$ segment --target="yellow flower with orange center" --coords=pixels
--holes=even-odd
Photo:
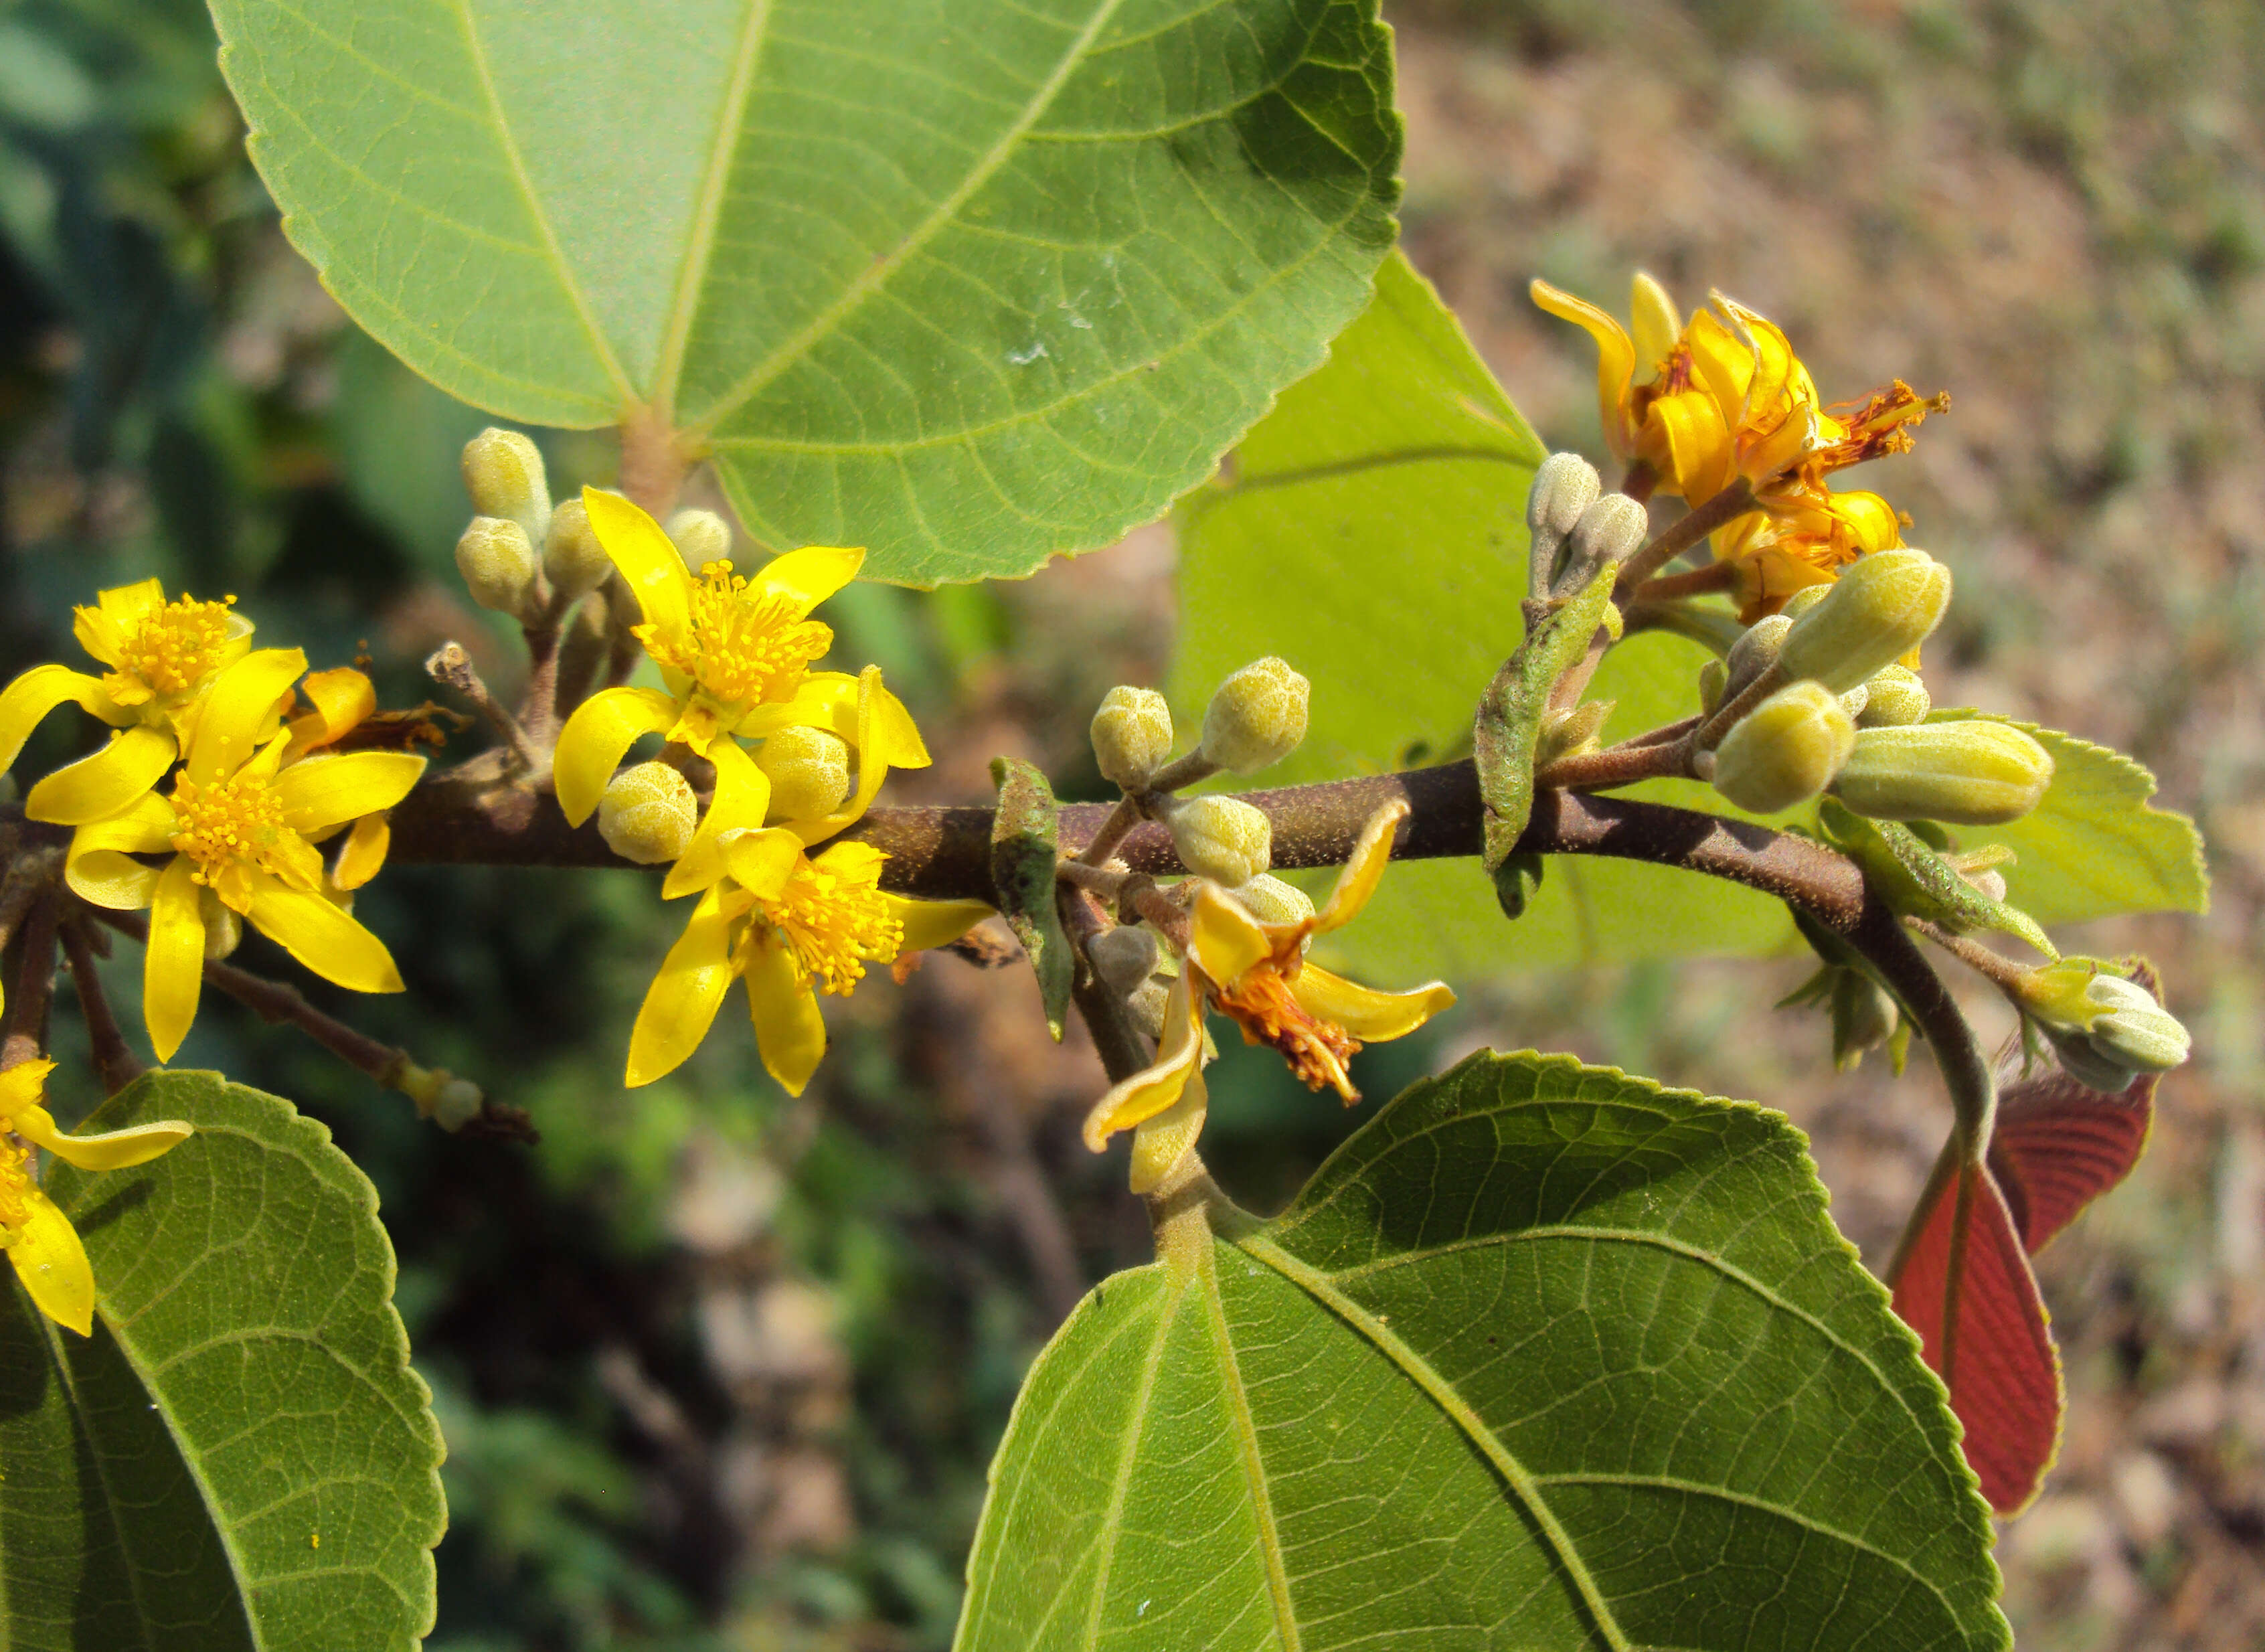
[[[94,1135],[63,1135],[44,1105],[44,1082],[55,1063],[38,1059],[0,1072],[0,1241],[26,1292],[47,1317],[85,1336],[91,1334],[95,1292],[92,1267],[75,1228],[32,1175],[31,1148],[42,1148],[82,1170],[100,1171],[128,1168],[158,1157],[193,1133],[188,1123],[167,1120]]]
[[[1403,993],[1382,993],[1345,979],[1305,959],[1307,941],[1348,924],[1369,901],[1388,863],[1393,834],[1409,806],[1397,800],[1372,815],[1324,906],[1293,924],[1264,922],[1226,890],[1197,879],[1185,958],[1168,997],[1156,1062],[1114,1086],[1089,1113],[1082,1132],[1088,1146],[1097,1153],[1120,1130],[1135,1129],[1131,1184],[1136,1193],[1153,1190],[1194,1144],[1207,1114],[1207,1093],[1201,1073],[1204,1018],[1213,1009],[1236,1021],[1248,1043],[1272,1045],[1311,1088],[1333,1088],[1348,1103],[1358,1099],[1344,1065],[1363,1044],[1405,1037],[1455,1001],[1452,990],[1437,982]]]
[[[1902,517],[1877,494],[1858,491],[1837,492],[1803,490],[1773,498],[1767,508],[1740,516],[1713,536],[1716,561],[1736,564],[1734,591],[1743,624],[1776,612],[1799,590],[1835,580],[1840,568],[1865,555],[1901,546]]]
[[[232,612],[233,596],[212,602],[185,597],[167,602],[157,579],[101,592],[95,607],[76,609],[73,632],[88,655],[111,668],[99,679],[54,663],[34,666],[0,691],[0,769],[12,763],[35,726],[57,707],[70,701],[119,731],[106,747],[41,779],[25,798],[25,811],[33,819],[75,826],[113,813],[157,781],[177,759],[207,691],[219,673],[248,652],[251,623]]]

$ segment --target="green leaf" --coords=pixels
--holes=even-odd
[[[992,773],[1000,792],[991,844],[991,873],[1002,913],[1031,963],[1040,987],[1044,1013],[1054,1040],[1060,1042],[1074,982],[1074,960],[1057,905],[1058,810],[1050,784],[1037,768],[1022,760],[1004,757],[993,760]]]
[[[1198,713],[1220,679],[1259,654],[1278,653],[1314,679],[1307,741],[1279,771],[1282,783],[1396,769],[1467,750],[1478,701],[1522,636],[1527,486],[1545,451],[1428,283],[1396,254],[1379,271],[1376,302],[1332,346],[1328,365],[1291,389],[1237,449],[1218,483],[1189,497],[1179,513],[1181,639],[1170,680],[1175,704]],[[1371,976],[1399,981],[1648,957],[1775,951],[1793,938],[1781,906],[1752,891],[1671,868],[1561,857],[1514,925],[1502,919],[1476,862],[1396,866],[1361,922],[1329,937],[1328,951]],[[1601,736],[1608,744],[1696,710],[1695,675],[1709,653],[1681,637],[1646,632],[1613,649],[1590,693],[1617,702]],[[1725,812],[1717,795],[1693,782],[1657,782],[1632,794]]]
[[[1830,1224],[1803,1138],[1780,1116],[1552,1058],[1481,1054],[1403,1094],[1337,1152],[1285,1215],[1254,1230],[1201,1232],[1089,1295],[1035,1365],[1000,1449],[972,1563],[960,1652],[1073,1647],[1404,1648],[1951,1648],[2007,1647],[1987,1521],[1938,1386],[1880,1287]]]
[[[2013,719],[1999,718],[2039,739],[2054,759],[2055,773],[2044,799],[2028,816],[2002,827],[1956,829],[1961,848],[1997,841],[2014,848],[2018,860],[2000,869],[2007,883],[2007,899],[2045,924],[2066,923],[2119,913],[2205,911],[2209,899],[2201,837],[2189,817],[2147,804],[2157,788],[2153,775],[2129,756],[2069,735]],[[1990,714],[1968,708],[1934,710],[1930,721],[1989,719]]]
[[[442,1446],[391,1300],[395,1263],[369,1182],[330,1142],[328,1131],[280,1100],[205,1073],[157,1072],[128,1087],[87,1121],[93,1131],[167,1117],[189,1120],[198,1133],[148,1166],[92,1175],[53,1163],[44,1185],[82,1234],[98,1281],[97,1328],[90,1340],[47,1322],[11,1277],[0,1310],[0,1643],[18,1650],[101,1648],[106,1652],[225,1652],[261,1648],[414,1648],[434,1620],[433,1548],[447,1523],[437,1471]]]
[[[415,368],[461,398],[521,422],[592,427],[648,409],[707,449],[749,528],[776,546],[814,541],[869,544],[868,576],[917,583],[1031,572],[1051,552],[1105,544],[1193,483],[1358,309],[1391,236],[1402,129],[1393,108],[1389,35],[1362,0],[666,0],[603,7],[397,0],[213,1],[227,77],[250,122],[251,151],[296,243],[352,315]]]

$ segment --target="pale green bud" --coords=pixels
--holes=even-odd
[[[672,766],[655,761],[634,765],[614,776],[601,795],[597,813],[600,835],[616,855],[639,864],[656,864],[676,860],[690,843],[697,826],[698,805],[693,789],[684,775]]]
[[[1775,692],[1731,729],[1715,754],[1711,781],[1716,790],[1738,807],[1758,813],[1774,813],[1817,796],[1835,776],[1856,738],[1853,723],[1835,695],[1817,682],[1803,680]]]
[[[696,571],[707,563],[731,558],[732,552],[732,533],[725,519],[714,512],[697,508],[681,510],[669,519],[664,529],[690,568]]]
[[[788,726],[767,737],[754,756],[757,766],[771,782],[768,818],[780,820],[820,819],[835,812],[850,790],[849,749],[846,742],[828,731],[807,726]]]
[[[1137,926],[1119,926],[1095,936],[1088,944],[1088,957],[1098,979],[1118,996],[1128,996],[1147,982],[1155,971],[1160,955],[1155,935]]]
[[[1719,708],[1724,695],[1728,674],[1726,664],[1720,659],[1710,659],[1701,666],[1699,680],[1700,696],[1702,713],[1711,715]]]
[[[1263,923],[1287,927],[1315,916],[1315,903],[1303,891],[1270,874],[1259,874],[1234,891],[1237,900]]]
[[[478,515],[513,520],[525,529],[531,543],[542,539],[552,510],[544,462],[535,443],[521,433],[491,426],[471,440],[462,452],[462,467],[465,485]]]
[[[2098,967],[2093,960],[2073,957],[2028,973],[2014,988],[2017,995],[2054,1046],[2064,1067],[2081,1082],[2110,1094],[2126,1088],[2139,1073],[2167,1072],[2188,1060],[2192,1047],[2189,1034],[2144,985]]]
[[[1649,517],[1644,506],[1628,495],[1613,491],[1599,498],[1583,513],[1570,533],[1572,564],[1587,571],[1627,559],[1649,537]]]
[[[1128,1013],[1135,1026],[1153,1038],[1161,1037],[1169,1001],[1169,988],[1162,982],[1152,979],[1135,987],[1127,997]]]
[[[1267,656],[1241,669],[1222,682],[1206,708],[1199,750],[1204,759],[1221,768],[1245,775],[1268,767],[1291,753],[1304,739],[1307,725],[1309,680],[1278,657]]]
[[[1538,469],[1529,492],[1526,518],[1529,529],[1529,595],[1538,600],[1548,595],[1566,537],[1600,494],[1602,482],[1594,468],[1576,453],[1553,453]]]
[[[1191,872],[1231,889],[1239,889],[1271,867],[1271,821],[1262,811],[1237,798],[1207,795],[1177,803],[1169,814],[1168,824],[1181,861]]]
[[[1868,702],[1868,691],[1867,684],[1861,684],[1841,694],[1839,697],[1843,707],[1853,720],[1860,718]]]
[[[2053,775],[2053,759],[2037,741],[2011,725],[1989,720],[1867,729],[1857,733],[1854,747],[1833,786],[1835,795],[1854,812],[1875,818],[1976,826],[2003,825],[2028,814],[2043,798]]]
[[[1789,621],[1806,612],[1825,598],[1832,588],[1830,581],[1805,586],[1788,598],[1779,609],[1779,615]]]
[[[561,502],[552,513],[544,542],[543,566],[557,597],[562,603],[573,601],[596,589],[613,572],[613,565],[590,523],[586,507],[579,497]]]
[[[1731,648],[1724,662],[1727,670],[1726,695],[1735,696],[1778,661],[1783,641],[1793,622],[1781,615],[1766,616],[1746,630]]]
[[[1780,662],[1787,675],[1819,680],[1838,694],[1864,681],[1916,647],[1940,622],[1951,595],[1950,571],[1919,549],[1896,549],[1867,555],[1846,569],[1824,597],[1794,621],[1781,648]]]
[[[1905,726],[1924,722],[1932,708],[1931,698],[1919,674],[1900,664],[1884,666],[1865,685],[1868,692],[1860,724],[1866,728]]]
[[[484,1109],[484,1095],[480,1087],[467,1079],[450,1074],[440,1087],[432,1103],[432,1118],[444,1130],[454,1134],[479,1116]]]
[[[526,529],[516,520],[488,516],[475,517],[458,541],[455,559],[473,598],[482,607],[518,618],[524,617],[531,607],[539,572],[534,545]]]
[[[1155,690],[1120,685],[1109,690],[1090,724],[1090,737],[1101,774],[1130,794],[1142,791],[1169,756],[1176,736],[1166,697]]]

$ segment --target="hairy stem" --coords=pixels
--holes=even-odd
[[[4,1022],[0,1023],[0,1071],[37,1058],[45,1046],[56,961],[62,896],[51,886],[32,903],[18,939],[18,964],[14,980],[9,986]]]
[[[1672,523],[1636,552],[1624,564],[1616,584],[1615,597],[1624,608],[1655,575],[1678,557],[1702,542],[1710,533],[1757,507],[1750,484],[1741,478]]]
[[[76,914],[61,927],[60,937],[88,1035],[92,1064],[106,1094],[115,1095],[146,1070],[128,1044],[97,975],[95,935],[84,914]]]

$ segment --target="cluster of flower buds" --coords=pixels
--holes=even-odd
[[[2140,1076],[2162,1073],[2181,1065],[2190,1054],[2191,1037],[2145,984],[2102,960],[2072,956],[2019,976],[2008,989],[2026,1021],[2050,1044],[2065,1071],[2082,1083],[2102,1092],[2119,1093]]]
[[[1529,598],[1538,600],[1568,594],[1583,587],[1605,566],[1626,561],[1646,541],[1650,518],[1644,506],[1628,494],[1603,492],[1600,476],[1586,460],[1569,451],[1552,454],[1538,469],[1527,499]]]
[[[2037,805],[2052,777],[2052,758],[2036,740],[2008,724],[1981,719],[1930,723],[1928,691],[1908,659],[1941,622],[1951,594],[1949,571],[1920,550],[1900,547],[1864,557],[1832,585],[1810,586],[1745,630],[1725,658],[1703,672],[1700,688],[1706,717],[1693,767],[1730,803],[1758,813],[1777,812],[1829,791],[1855,812],[1875,819],[1987,826],[2016,820]]]
[[[543,623],[605,582],[613,570],[580,499],[552,502],[543,458],[533,441],[521,433],[491,427],[468,443],[461,457],[463,477],[477,513],[459,540],[455,553],[458,568],[477,603],[530,625]]]

